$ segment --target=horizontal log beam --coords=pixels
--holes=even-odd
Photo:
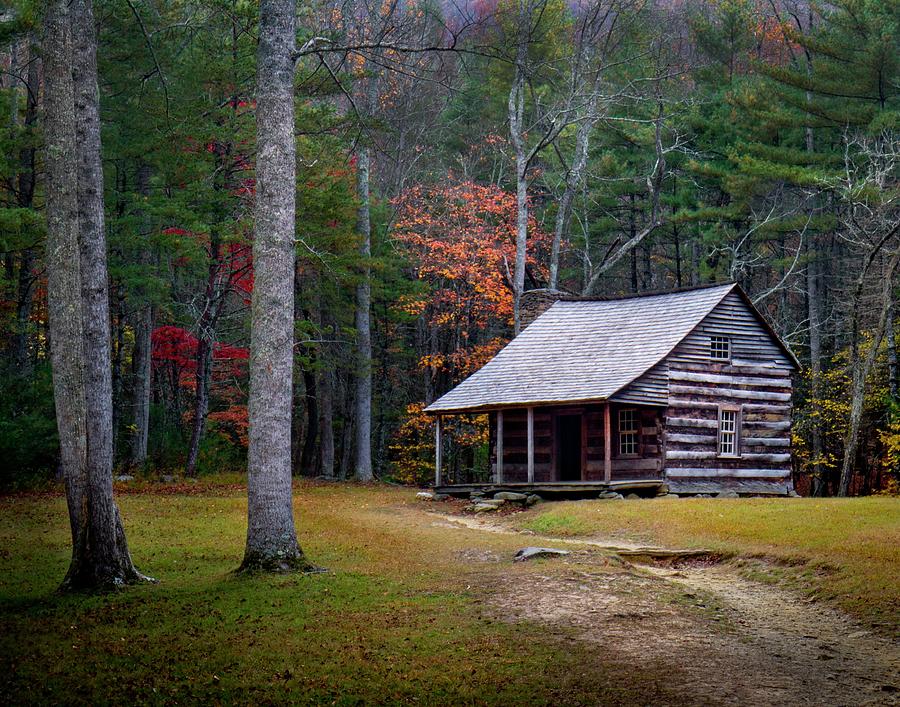
[[[689,427],[713,429],[718,429],[718,420],[677,417],[670,417],[666,419],[666,425],[669,427]],[[668,438],[672,438],[670,434]]]
[[[789,379],[791,374],[786,368],[778,365],[761,365],[757,362],[749,362],[739,363],[733,358],[731,364],[721,365],[720,373],[731,373],[739,375],[759,375]],[[680,361],[670,361],[669,370],[708,372],[711,368],[708,360],[703,363],[696,363]]]
[[[670,394],[687,395],[699,395],[708,397],[759,400],[769,402],[791,402],[791,393],[784,393],[763,391],[747,390],[732,388],[710,387],[673,384],[670,388]]]
[[[703,383],[733,385],[760,386],[791,389],[791,382],[789,378],[774,378],[750,377],[726,374],[710,374],[676,370],[672,370],[669,375],[670,380]]]
[[[665,478],[716,478],[723,477],[746,478],[760,478],[783,479],[790,476],[790,470],[780,469],[733,469],[711,468],[666,468]]]
[[[698,401],[681,398],[670,398],[669,403],[669,407],[675,408],[694,409],[718,410],[720,403],[704,401]],[[780,405],[764,403],[751,403],[742,404],[744,412],[764,412],[790,414],[791,409],[791,405]]]
[[[724,457],[715,451],[698,451],[676,450],[667,450],[666,455],[666,460],[697,460],[723,458],[738,461],[751,461],[775,463],[789,463],[792,456],[788,453],[745,453],[738,457]]]

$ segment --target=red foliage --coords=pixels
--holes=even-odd
[[[249,349],[218,342],[213,342],[213,368],[211,390],[211,396],[215,395],[216,409],[210,412],[207,419],[215,424],[215,428],[237,444],[247,445],[248,419],[244,386],[237,384],[246,379]],[[153,368],[168,365],[172,368],[179,387],[192,393],[196,390],[198,339],[186,329],[173,326],[163,326],[154,330],[151,335]]]

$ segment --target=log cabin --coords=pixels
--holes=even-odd
[[[791,475],[791,416],[792,374],[799,369],[798,361],[736,282],[667,292],[608,298],[579,298],[548,290],[530,290],[523,299],[523,330],[489,362],[425,409],[436,418],[436,487],[444,492],[467,491],[472,485],[442,485],[442,417],[455,414],[487,414],[490,428],[490,482],[493,486],[536,490],[592,488],[599,490],[668,488],[671,493],[694,494],[732,491],[742,494],[790,494],[793,490]]]

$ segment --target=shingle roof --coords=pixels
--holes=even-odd
[[[563,300],[556,302],[478,371],[426,408],[431,413],[472,410],[503,406],[607,399],[667,356],[737,285],[730,284],[652,295],[610,300]]]

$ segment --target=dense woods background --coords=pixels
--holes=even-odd
[[[836,494],[843,468],[855,494],[897,488],[900,471],[900,427],[894,306],[900,245],[898,91],[900,3],[895,0],[707,0],[480,0],[468,3],[350,0],[301,4],[298,10],[295,94],[297,181],[292,465],[296,474],[423,481],[431,474],[433,435],[422,408],[493,355],[516,330],[521,292],[542,286],[591,295],[649,291],[731,279],[739,281],[804,364],[795,404],[794,451],[797,488],[806,493]],[[254,284],[252,245],[257,160],[255,132],[258,6],[244,1],[98,0],[95,6],[109,283],[110,361],[115,461],[119,473],[196,475],[246,467],[250,302]],[[51,380],[47,300],[45,103],[47,75],[42,6],[21,1],[0,18],[0,486],[27,486],[55,477],[59,455]],[[457,468],[483,464],[484,420],[453,420]]]

